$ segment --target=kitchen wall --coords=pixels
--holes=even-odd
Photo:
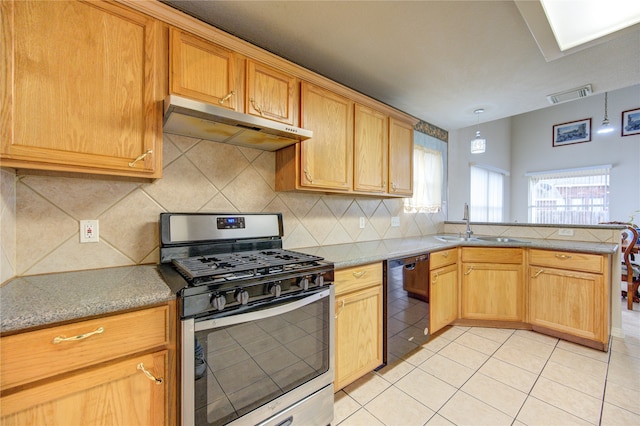
[[[11,170],[0,169],[0,283],[15,275],[16,247],[16,194],[15,173]]]
[[[610,180],[610,220],[628,221],[630,213],[640,208],[640,135],[621,137],[621,112],[640,107],[640,85],[610,92],[608,96],[608,117],[615,129],[613,133],[601,135],[596,133],[604,117],[604,93],[500,120],[480,124],[481,133],[487,140],[487,151],[483,154],[474,155],[469,152],[469,142],[475,134],[476,126],[449,132],[449,201],[450,220],[459,220],[463,205],[469,198],[469,163],[474,162],[491,165],[509,171],[510,175],[507,179],[510,186],[505,198],[506,207],[505,222],[527,222],[528,183],[525,172],[565,169],[595,165],[612,164]],[[558,147],[552,147],[552,125],[578,120],[592,118],[592,141]],[[636,216],[636,221],[640,221],[640,216]]]
[[[140,264],[158,263],[158,220],[160,212],[282,212],[284,216],[284,247],[290,249],[313,246],[442,233],[444,214],[403,214],[403,200],[318,194],[280,193],[274,191],[275,153],[220,144],[172,135],[165,135],[163,147],[164,177],[152,183],[143,183],[105,177],[84,175],[80,177],[2,170],[1,250],[0,257],[2,262],[1,283],[15,276]],[[100,243],[79,244],[79,223],[80,219],[99,219]],[[400,227],[390,227],[391,216],[400,216]],[[367,218],[364,230],[359,227],[359,217]]]

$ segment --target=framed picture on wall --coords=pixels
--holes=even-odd
[[[591,118],[559,124],[553,126],[553,136],[552,143],[553,147],[562,146],[566,145],[591,141]]]
[[[640,108],[624,111],[622,113],[621,136],[628,136],[633,135],[640,134]]]

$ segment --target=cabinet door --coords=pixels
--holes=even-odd
[[[104,2],[48,1],[2,1],[1,6],[3,19],[1,49],[4,53],[0,68],[0,74],[8,78],[0,85],[1,119],[1,158],[4,166],[131,176],[160,177],[162,169],[161,150],[162,122],[160,79],[161,22],[118,5]]]
[[[382,364],[383,360],[382,347],[383,325],[382,296],[383,298],[382,285],[378,285],[370,288],[346,294],[336,299],[335,329],[336,333],[335,362],[335,377],[334,386],[336,391],[353,382]]]
[[[67,425],[102,425],[106,424],[135,425],[160,425],[167,424],[167,399],[168,395],[166,382],[167,362],[167,350],[152,354],[136,357],[90,370],[4,396],[0,400],[1,423],[5,426],[34,424]],[[162,384],[146,376],[138,365],[142,365],[147,372],[158,379],[162,379]]]
[[[332,189],[344,191],[350,190],[352,186],[353,164],[353,102],[348,99],[316,86],[302,82],[301,126],[313,131],[313,137],[300,143],[301,147],[301,174],[300,179],[302,187]]]
[[[298,121],[299,89],[299,82],[297,78],[252,60],[247,60],[247,101],[245,109],[246,113],[292,125],[297,125]]]
[[[242,70],[236,56],[232,51],[178,30],[172,28],[171,32],[170,51],[170,87],[171,93],[176,94],[210,103],[215,105],[237,111],[242,107],[240,79]]]
[[[412,125],[390,118],[389,123],[389,179],[388,192],[393,195],[403,195],[411,197],[413,193],[413,130]]]
[[[529,323],[592,340],[602,341],[605,334],[605,293],[603,276],[599,274],[587,273],[531,266],[528,271],[529,279]]]
[[[371,108],[356,104],[355,111],[354,166],[354,190],[359,191],[377,193],[384,193],[387,189],[388,163],[388,120],[386,115]]]
[[[448,266],[431,271],[430,276],[430,334],[434,333],[456,320],[458,316],[458,277],[457,264],[453,264]]]
[[[524,280],[523,267],[515,264],[499,264],[463,263],[463,270],[461,296],[461,317],[468,319],[496,320],[511,321],[524,321]]]

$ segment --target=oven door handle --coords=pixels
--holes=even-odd
[[[304,293],[304,297],[297,296],[296,300],[288,301],[283,297],[282,304],[269,308],[252,310],[248,309],[242,313],[216,318],[200,320],[196,320],[194,324],[195,332],[199,331],[222,327],[252,321],[263,319],[280,315],[297,309],[332,295],[334,290],[333,286],[329,286],[321,291],[313,293]]]

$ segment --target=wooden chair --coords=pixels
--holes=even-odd
[[[631,261],[633,255],[634,247],[638,241],[638,233],[634,226],[628,226],[627,229],[622,231],[622,247],[624,248],[621,269],[621,281],[627,285],[622,284],[622,296],[627,298],[627,306],[628,310],[633,310],[633,302],[638,300],[637,294],[640,283],[640,267]]]

